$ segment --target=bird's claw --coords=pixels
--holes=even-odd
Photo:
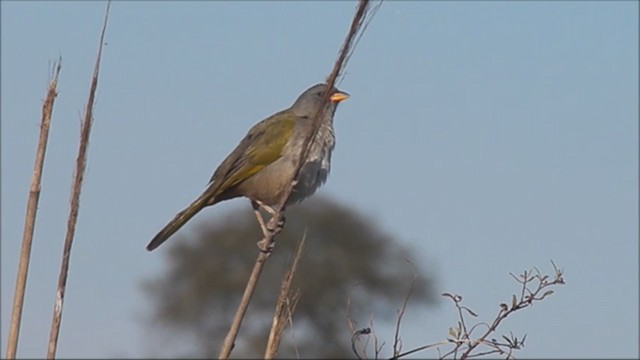
[[[270,254],[273,250],[275,246],[275,242],[273,241],[267,244],[266,238],[264,238],[258,242],[257,241],[257,245],[261,252],[268,254]]]
[[[277,219],[273,218],[266,224],[267,231],[277,234],[282,230],[285,224],[285,217],[282,213]]]

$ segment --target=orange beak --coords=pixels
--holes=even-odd
[[[343,92],[336,92],[330,96],[330,100],[335,103],[338,103],[349,98],[351,96],[347,93]]]

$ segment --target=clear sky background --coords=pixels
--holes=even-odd
[[[321,193],[353,205],[415,249],[413,260],[429,268],[438,279],[437,291],[459,293],[483,320],[490,320],[518,286],[507,274],[535,266],[551,272],[551,258],[566,271],[567,284],[543,302],[508,319],[500,330],[529,335],[519,357],[638,357],[638,2],[461,2],[388,2],[384,3],[359,44],[340,87],[353,95],[339,107],[335,122],[337,141],[331,177]],[[213,170],[256,121],[290,105],[301,91],[325,78],[333,64],[355,8],[354,2],[114,2],[109,20],[78,226],[72,256],[58,357],[141,357],[150,352],[141,319],[146,305],[139,283],[163,270],[165,247],[149,254],[143,247],[161,226],[202,191]],[[105,2],[2,2],[1,131],[2,351],[4,355],[28,190],[32,172],[41,108],[53,60],[62,55],[63,63],[45,165],[18,355],[25,357],[45,356],[66,221],[70,184],[78,143],[79,126],[94,63]],[[456,320],[453,307],[445,301],[427,312],[409,312],[403,334],[406,348],[443,339]],[[250,204],[245,200],[233,200],[203,211],[190,226]],[[392,332],[380,331],[389,345]]]

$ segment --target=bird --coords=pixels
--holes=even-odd
[[[349,94],[334,87],[329,90],[327,102],[323,97],[328,86],[325,82],[310,87],[301,94],[290,107],[274,114],[255,124],[247,133],[237,146],[217,167],[205,189],[193,202],[181,211],[153,237],[146,247],[147,251],[152,251],[167,240],[203,208],[214,205],[222,201],[240,197],[249,198],[264,233],[265,226],[258,208],[263,208],[272,215],[277,212],[272,208],[280,203],[285,192],[294,179],[297,163],[306,139],[311,136],[312,123],[322,104],[327,103],[321,114],[320,123],[317,135],[309,146],[308,156],[302,166],[286,204],[295,204],[314,194],[319,187],[326,182],[330,169],[331,157],[335,144],[333,118],[339,103],[349,98]]]

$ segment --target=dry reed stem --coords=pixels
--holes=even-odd
[[[306,230],[298,245],[293,259],[283,279],[274,314],[266,348],[264,358],[269,359],[274,359],[281,340],[281,338],[287,323],[292,321],[291,316],[294,310],[300,295],[299,290],[292,295],[290,291],[292,282],[300,260],[306,239]]]
[[[47,94],[42,109],[39,139],[36,152],[35,162],[27,205],[22,244],[19,261],[9,333],[7,344],[6,359],[15,359],[25,293],[26,282],[28,271],[36,218],[37,208],[41,187],[41,180],[51,118],[55,99],[57,95],[56,89],[61,68],[61,57],[58,61],[53,63],[53,74],[49,84]]]
[[[99,70],[107,23],[111,1],[108,1],[107,4],[101,33],[99,47],[91,81],[88,100],[86,105],[84,117],[81,126],[81,131],[79,148],[76,160],[76,165],[71,195],[69,215],[67,225],[67,231],[64,244],[60,273],[59,274],[48,346],[47,358],[52,360],[55,356],[59,335],[67,279],[70,260],[71,251],[79,209],[79,199],[84,176],[89,140],[93,118],[93,109],[98,80]]]
[[[358,5],[349,30],[333,68],[326,81],[327,85],[323,98],[323,102],[314,117],[310,134],[303,144],[301,154],[296,166],[296,171],[291,183],[284,193],[276,213],[269,221],[267,228],[272,230],[268,231],[260,242],[262,249],[272,249],[276,234],[282,229],[278,222],[282,217],[288,199],[297,180],[301,167],[308,155],[311,143],[315,140],[321,123],[321,119],[325,106],[329,102],[330,91],[341,71],[350,53],[353,49],[353,43],[366,17],[370,0],[359,0]],[[258,256],[232,323],[222,345],[219,355],[219,359],[227,359],[232,351],[238,332],[264,264],[270,255],[270,251],[261,251]]]

